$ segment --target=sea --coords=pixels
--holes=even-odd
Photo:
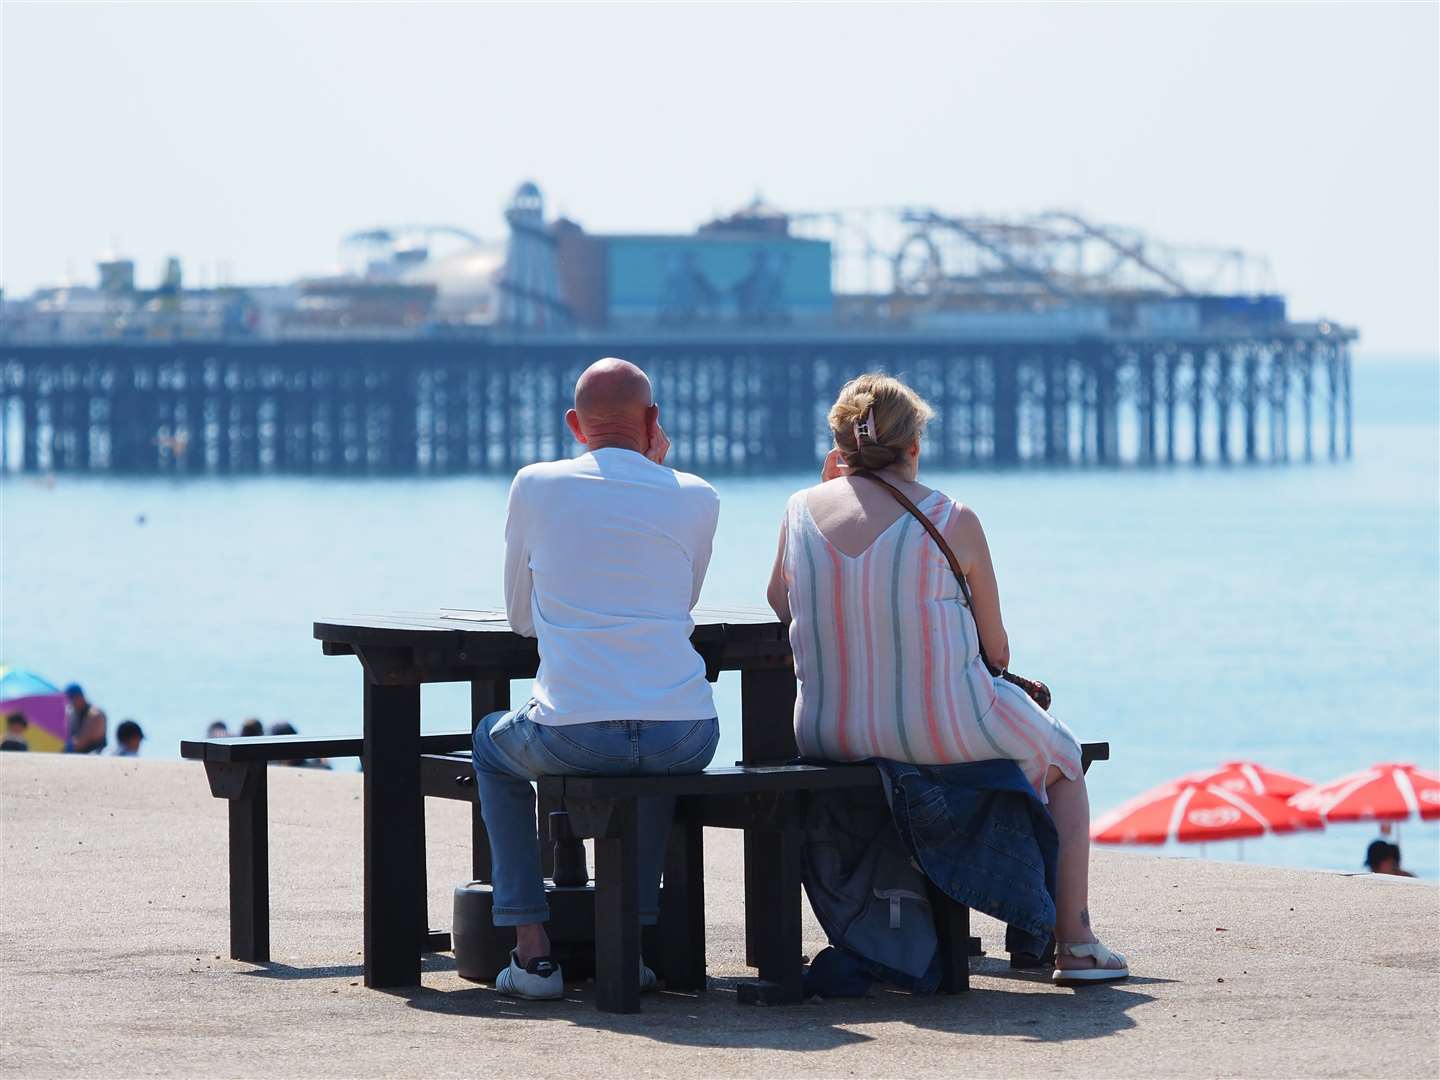
[[[1242,758],[1322,782],[1382,761],[1440,766],[1440,357],[1356,359],[1354,459],[1311,463],[923,472],[922,479],[976,508],[990,538],[1016,670],[1046,680],[1055,694],[1054,710],[1083,740],[1109,740],[1113,757],[1089,772],[1095,813],[1187,772]],[[115,723],[134,717],[145,731],[143,758],[176,758],[181,738],[202,736],[211,720],[288,720],[303,734],[359,730],[362,674],[353,657],[323,657],[311,630],[315,619],[359,612],[500,607],[506,477],[339,479],[329,478],[127,479],[5,476],[0,494],[3,583],[0,599],[0,659],[60,683],[79,682]],[[723,512],[702,605],[762,605],[785,497],[816,477],[800,474],[715,478]],[[1165,854],[1356,872],[1376,827],[1357,823],[1310,834],[1160,849]],[[1406,824],[1399,835],[1405,867],[1426,879],[1440,879],[1440,825]],[[428,686],[422,694],[426,730],[463,728],[469,710],[463,686]],[[739,756],[739,677],[729,674],[718,684],[722,762]]]

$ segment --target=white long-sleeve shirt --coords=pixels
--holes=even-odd
[[[701,478],[657,465],[635,451],[607,447],[568,460],[531,465],[519,471],[511,487],[507,512],[505,586],[507,614],[515,632],[537,638],[541,664],[534,684],[535,722],[563,725],[610,720],[700,720],[717,715],[702,660],[689,643],[693,623],[690,612],[697,601],[711,554],[719,507],[716,491]]]

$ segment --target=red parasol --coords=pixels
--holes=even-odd
[[[1314,786],[1313,782],[1251,762],[1241,761],[1227,762],[1212,770],[1205,770],[1188,774],[1179,783],[1210,784],[1244,795],[1263,795],[1284,800]]]
[[[1184,780],[1155,788],[1094,821],[1090,838],[1099,843],[1163,844],[1169,841],[1192,843],[1256,837],[1269,833],[1283,833],[1323,827],[1320,816],[1267,796],[1237,792],[1215,784],[1198,784]]]
[[[1288,800],[1291,807],[1317,813],[1329,822],[1360,821],[1401,821],[1416,817],[1422,820],[1440,819],[1440,774],[1419,769],[1409,764],[1383,763],[1301,792]]]

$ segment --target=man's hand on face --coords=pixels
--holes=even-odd
[[[650,432],[649,443],[645,455],[650,460],[657,464],[664,464],[664,460],[671,447],[671,442],[659,422],[658,414]]]
[[[822,467],[821,479],[823,483],[849,474],[851,470],[844,460],[841,450],[837,446],[828,453]]]

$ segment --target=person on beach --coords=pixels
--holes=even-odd
[[[116,733],[117,745],[113,752],[114,756],[129,757],[138,756],[144,737],[143,731],[140,725],[132,719],[126,719],[117,726]]]
[[[225,738],[230,737],[230,732],[225,722],[221,720],[216,720],[211,722],[207,729],[207,738]]]
[[[76,753],[102,753],[108,741],[107,733],[108,719],[103,711],[89,703],[81,686],[77,683],[71,683],[63,690],[67,700],[68,737],[65,751]]]
[[[239,735],[243,737],[256,737],[265,735],[265,728],[263,722],[257,718],[252,717],[244,720],[241,725]]]
[[[718,495],[703,479],[663,467],[669,447],[646,373],[624,360],[607,357],[582,373],[565,423],[585,451],[574,459],[530,465],[517,473],[510,491],[506,525],[505,596],[510,625],[515,632],[537,638],[540,663],[531,700],[511,711],[486,715],[474,731],[473,752],[477,792],[491,847],[494,923],[516,927],[516,948],[495,982],[500,991],[527,999],[559,998],[564,993],[563,974],[551,955],[545,924],[549,914],[538,851],[532,780],[546,774],[635,775],[702,772],[719,741],[717,716],[703,661],[691,646],[692,615],[710,559],[718,515]],[[673,799],[641,798],[639,847],[641,923],[656,922],[660,870],[673,812]],[[656,977],[642,962],[641,989],[653,988]]]
[[[795,735],[802,756],[839,761],[880,759],[928,765],[1008,758],[1016,762],[1051,813],[1060,839],[1056,905],[1057,983],[1106,981],[1128,975],[1126,959],[1103,946],[1092,930],[1088,907],[1089,809],[1079,743],[1067,727],[1038,706],[1024,691],[987,670],[978,653],[982,640],[988,659],[1004,671],[1011,649],[1001,614],[996,577],[983,528],[974,510],[918,482],[922,437],[933,410],[913,389],[887,374],[866,374],[846,384],[828,415],[835,446],[826,459],[820,484],[794,494],[788,502],[768,591],[768,601],[790,630],[799,687],[795,710]],[[944,553],[916,518],[867,472],[895,486],[931,521],[954,551],[971,588],[973,610],[968,609]]]
[[[0,743],[0,751],[28,751],[29,747],[27,738],[28,720],[23,713],[14,712],[7,715],[5,719],[5,734],[3,739]]]
[[[1377,839],[1368,846],[1365,858],[1365,865],[1373,874],[1392,876],[1414,877],[1414,874],[1402,869],[1400,864],[1401,854],[1398,846],[1383,839]]]

